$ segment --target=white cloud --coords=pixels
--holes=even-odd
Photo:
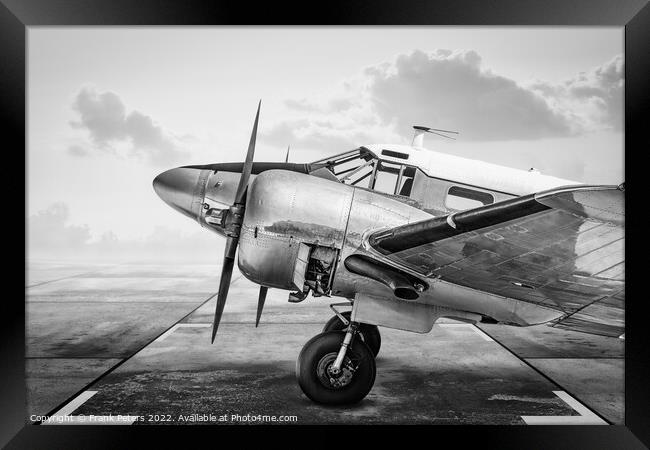
[[[577,136],[597,130],[622,128],[623,57],[619,55],[605,64],[557,85],[539,80],[524,83],[496,74],[484,66],[480,54],[471,50],[439,50],[427,53],[420,51],[399,55],[395,60],[368,67],[358,76],[343,83],[337,92],[328,94],[319,93],[317,99],[289,99],[284,104],[295,117],[273,125],[265,135],[270,143],[280,146],[289,144],[325,150],[332,148],[344,149],[368,142],[403,142],[412,125],[423,125],[460,131],[462,141],[487,141],[534,140]]]
[[[409,55],[400,55],[394,63],[367,68],[365,73],[369,80],[369,92],[371,100],[385,123],[396,119],[398,126],[404,129],[417,124],[461,131],[464,140],[492,140],[535,139],[570,135],[572,128],[564,115],[552,110],[543,98],[517,84],[514,80],[495,74],[483,68],[481,58],[475,51],[460,51],[438,50],[428,54],[417,50]]]
[[[78,145],[71,145],[68,149],[68,153],[71,155],[79,157],[89,156],[90,155],[90,151],[86,148],[82,146]]]
[[[73,110],[79,115],[79,120],[70,123],[73,128],[88,130],[91,142],[95,150],[116,153],[116,146],[122,143],[130,142],[132,146],[126,153],[130,156],[144,157],[157,166],[164,166],[182,160],[187,154],[179,148],[178,140],[165,131],[148,116],[136,110],[127,113],[124,104],[118,95],[112,92],[99,93],[93,88],[83,87],[77,95],[72,106]],[[75,156],[85,156],[89,154],[88,150],[78,146],[69,147],[69,153]]]
[[[553,84],[542,81],[535,81],[528,84],[528,88],[536,92],[545,98],[547,102],[570,118],[581,131],[593,131],[605,129],[613,129],[619,131],[623,129],[623,111],[624,61],[622,55],[617,55],[609,61],[586,72],[581,72],[576,76],[559,84]]]
[[[283,102],[287,108],[284,120],[271,124],[260,132],[261,140],[280,147],[290,145],[293,150],[312,149],[331,154],[342,152],[370,142],[384,141],[389,142],[399,142],[402,138],[393,127],[387,127],[383,120],[367,97],[367,92],[364,84],[368,81],[361,77],[357,77],[335,87],[336,91],[320,93],[309,99],[290,99]]]

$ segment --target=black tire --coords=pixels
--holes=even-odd
[[[352,345],[348,348],[342,369],[342,376],[335,379],[342,384],[335,387],[328,379],[333,379],[326,370],[334,362],[341,346],[345,333],[340,331],[329,331],[315,336],[306,343],[301,351],[297,361],[296,370],[299,385],[306,396],[316,403],[335,405],[353,404],[359,402],[366,396],[373,386],[376,374],[375,360],[368,346],[359,339],[354,339]],[[356,370],[350,375],[349,366],[355,366]]]
[[[375,357],[378,355],[381,345],[381,337],[377,326],[368,324],[361,323],[359,329],[359,333],[362,339],[370,349]],[[348,327],[341,321],[339,317],[335,315],[327,322],[323,329],[323,332],[344,330]],[[351,317],[351,311],[347,311],[340,314],[350,321]]]

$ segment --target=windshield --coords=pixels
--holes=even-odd
[[[316,161],[310,164],[318,170],[328,170],[342,183],[375,190],[394,195],[410,196],[415,168],[407,165],[381,160],[366,148],[361,147],[357,149]]]
[[[362,148],[353,150],[313,162],[311,166],[323,168],[324,167],[330,171],[339,181],[346,184],[364,187],[369,187],[369,183],[374,169],[376,158],[371,152]]]

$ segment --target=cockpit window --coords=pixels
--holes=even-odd
[[[347,152],[311,163],[312,167],[320,168],[324,166],[338,178],[343,183],[363,187],[368,187],[373,172],[376,159],[371,152],[363,148],[361,148]]]
[[[363,147],[358,149],[337,155],[311,163],[315,171],[325,167],[342,183],[375,190],[393,195],[410,196],[415,170],[416,168],[397,163],[379,160],[373,153]]]

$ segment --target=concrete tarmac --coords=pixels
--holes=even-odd
[[[349,407],[325,407],[312,403],[302,393],[295,379],[295,361],[304,343],[319,332],[332,314],[328,306],[332,299],[311,297],[299,304],[288,304],[286,291],[270,290],[259,329],[254,327],[257,287],[236,272],[216,344],[210,345],[210,327],[214,310],[219,268],[215,265],[119,265],[56,267],[43,263],[31,265],[27,286],[27,365],[30,414],[42,414],[59,411],[72,424],[89,415],[104,419],[125,416],[122,423],[263,423],[250,417],[290,417],[298,423],[413,423],[428,424],[623,423],[623,341],[552,329],[546,326],[523,328],[479,324],[479,327],[447,320],[435,325],[431,333],[423,335],[381,328],[383,346],[377,359],[377,378],[371,393],[360,404]]]

